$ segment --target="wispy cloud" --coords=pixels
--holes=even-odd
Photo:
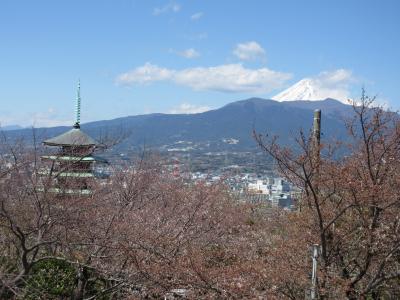
[[[207,106],[200,106],[188,103],[183,103],[176,107],[175,107],[168,111],[169,113],[174,114],[190,114],[201,113],[210,110],[211,108]]]
[[[356,80],[351,71],[346,69],[339,69],[331,71],[326,71],[322,72],[316,76],[311,78],[314,85],[320,95],[320,99],[330,98],[337,99],[342,101],[346,101],[351,98],[351,94],[350,90],[352,84],[356,82]]]
[[[153,10],[153,15],[156,16],[163,14],[172,12],[175,13],[179,12],[181,9],[181,5],[175,2],[170,2],[165,5],[161,7],[155,7]]]
[[[206,32],[201,32],[201,33],[186,35],[183,37],[188,40],[195,41],[203,40],[208,38],[208,33]]]
[[[191,18],[190,16],[191,20],[195,21],[198,20],[203,17],[204,13],[203,15],[203,12],[198,12],[196,13],[192,15],[191,14]]]
[[[188,59],[191,59],[196,58],[200,56],[200,53],[196,50],[194,48],[190,48],[182,51],[178,51],[171,49],[170,52],[171,52],[178,55]]]
[[[17,125],[25,127],[51,127],[58,126],[73,125],[73,119],[67,119],[59,114],[55,109],[50,107],[45,111],[38,112],[34,112],[29,114],[21,115],[14,115],[11,117],[0,115],[0,119],[2,120],[1,126],[13,125]]]
[[[233,49],[233,54],[237,57],[242,60],[248,61],[255,60],[265,60],[265,51],[258,43],[254,41],[250,41],[250,42],[241,43],[237,44],[234,50]]]
[[[51,107],[44,112],[37,112],[33,114],[28,118],[29,120],[29,126],[38,127],[51,127],[58,126],[71,125],[73,124],[72,120],[67,120],[69,119],[62,118],[57,110]]]
[[[252,69],[246,68],[241,64],[229,64],[210,67],[199,67],[176,70],[159,67],[150,63],[144,65],[136,68],[117,77],[116,82],[123,85],[144,84],[159,81],[168,81],[197,90],[205,90],[236,93],[234,92],[267,93],[281,87],[285,82],[291,78],[291,74],[271,70],[267,68]]]
[[[129,72],[119,75],[116,82],[123,84],[135,84],[133,83],[141,84],[145,84],[157,81],[168,80],[172,78],[175,72],[175,71],[164,68],[159,67],[148,62],[144,65],[136,68]]]
[[[203,32],[201,33],[200,33],[194,36],[195,39],[199,40],[203,40],[208,38],[208,34],[207,32]]]

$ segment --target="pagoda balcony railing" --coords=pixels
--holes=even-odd
[[[91,172],[84,172],[76,171],[78,172],[63,171],[59,172],[55,171],[51,171],[46,169],[42,170],[39,170],[38,173],[39,175],[46,176],[52,175],[56,177],[66,177],[85,178],[91,178],[95,177],[93,173]]]

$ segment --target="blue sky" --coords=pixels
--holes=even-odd
[[[369,94],[376,95],[395,109],[400,108],[400,1],[393,0],[371,1],[364,0],[306,1],[285,0],[267,1],[143,1],[122,0],[110,1],[37,1],[1,0],[0,7],[0,125],[19,124],[25,126],[50,126],[62,124],[72,124],[77,81],[81,79],[83,108],[82,122],[155,112],[175,113],[184,112],[197,112],[220,107],[230,102],[255,96],[269,98],[305,77],[316,79],[325,90],[341,97],[357,97],[363,85]]]

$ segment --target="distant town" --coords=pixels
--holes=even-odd
[[[220,152],[211,152],[195,151],[195,148],[186,147],[192,143],[182,141],[180,144],[181,148],[173,148],[166,146],[161,147],[159,151],[143,154],[148,156],[152,155],[161,162],[169,173],[176,177],[182,178],[189,183],[194,183],[204,182],[207,184],[221,183],[226,185],[230,190],[235,200],[262,204],[268,207],[279,207],[287,210],[291,210],[295,209],[298,196],[300,191],[280,176],[275,169],[272,160],[264,153],[259,149],[255,148],[253,151],[237,152],[222,151]],[[113,154],[110,158],[116,165],[123,164],[124,161],[134,161],[140,154],[132,152],[128,153]],[[97,168],[98,174],[111,173],[114,167],[110,166],[105,169],[102,167]]]

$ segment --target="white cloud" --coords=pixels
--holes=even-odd
[[[190,59],[195,58],[200,56],[200,53],[194,49],[192,48],[190,48],[185,50],[176,52],[179,55],[186,58]]]
[[[171,12],[176,13],[180,11],[181,7],[178,3],[172,2],[169,3],[161,7],[155,7],[153,10],[153,15],[156,16],[167,13]]]
[[[339,70],[321,72],[315,79],[320,81],[323,82],[328,85],[332,84],[335,85],[339,83],[347,83],[354,80],[351,70],[341,69],[337,69]]]
[[[194,14],[190,17],[192,21],[198,20],[203,17],[204,13],[203,15],[203,12],[198,12]]]
[[[68,119],[60,115],[55,109],[50,107],[46,111],[29,113],[20,115],[15,115],[15,114],[11,117],[3,116],[5,115],[0,115],[0,119],[2,120],[1,126],[14,125],[18,125],[24,127],[49,127],[70,125],[71,127],[73,124],[73,119]]]
[[[143,84],[158,81],[170,81],[180,85],[189,87],[195,90],[206,90],[226,92],[232,92],[267,93],[281,87],[287,80],[291,78],[291,74],[271,70],[267,68],[251,69],[246,68],[241,64],[230,64],[211,67],[199,67],[176,70],[163,68],[147,63],[145,65],[134,69],[117,77],[116,82],[123,85]]]
[[[210,110],[211,108],[207,106],[198,106],[193,104],[187,103],[183,103],[178,106],[170,110],[169,113],[174,114],[188,114],[201,113]]]
[[[326,71],[322,72],[318,75],[313,78],[311,78],[317,90],[320,95],[320,99],[330,98],[337,99],[343,101],[347,101],[350,97],[350,92],[351,84],[355,82],[355,79],[352,74],[351,70],[341,69],[331,71]]]
[[[237,44],[236,48],[233,50],[233,54],[239,58],[239,59],[248,61],[251,60],[265,60],[265,51],[258,43],[254,41],[249,41],[251,42],[241,43]]]
[[[174,71],[165,68],[161,68],[148,62],[146,64],[131,71],[127,73],[121,74],[117,79],[118,83],[127,84],[135,83],[144,84],[156,81],[169,80],[173,75]]]
[[[191,87],[196,90],[211,90],[227,92],[245,92],[266,93],[282,85],[291,75],[289,74],[273,71],[266,68],[256,69],[246,69],[240,64],[231,64],[205,68],[200,67],[182,70],[175,75],[175,80],[177,83]]]

